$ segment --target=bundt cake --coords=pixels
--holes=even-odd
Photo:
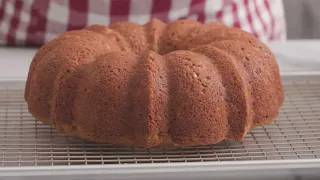
[[[61,132],[97,142],[129,146],[151,147],[178,146],[193,146],[214,144],[226,139],[240,141],[252,127],[269,123],[276,118],[284,100],[284,94],[278,66],[273,54],[267,46],[252,35],[240,29],[234,28],[215,22],[203,24],[189,20],[180,20],[167,24],[154,18],[143,26],[129,22],[120,22],[112,24],[108,27],[100,25],[91,25],[79,30],[68,31],[42,46],[35,55],[31,63],[26,84],[25,97],[29,111],[36,119],[53,126]]]

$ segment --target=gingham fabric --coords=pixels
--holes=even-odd
[[[263,41],[282,40],[286,39],[286,34],[283,4],[281,0],[0,0],[0,44],[5,45],[40,45],[56,37],[60,34],[66,31],[82,28],[87,25],[94,24],[101,24],[108,25],[115,22],[128,20],[136,23],[143,24],[153,18],[157,18],[165,22],[170,22],[179,19],[190,19],[205,23],[212,21],[218,21],[230,26],[240,28],[253,34]]]

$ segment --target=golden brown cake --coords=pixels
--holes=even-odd
[[[240,29],[232,28],[216,22],[202,24],[189,20],[180,20],[167,24],[155,19],[144,25],[139,25],[129,22],[118,22],[107,27],[100,25],[92,25],[80,30],[69,31],[42,46],[33,58],[30,68],[26,85],[25,96],[29,111],[35,118],[53,126],[64,133],[98,142],[111,143],[120,145],[149,147],[158,146],[189,146],[215,144],[225,139],[236,140],[242,140],[245,135],[252,127],[269,123],[276,118],[284,99],[284,94],[278,66],[274,56],[268,47],[250,34]]]

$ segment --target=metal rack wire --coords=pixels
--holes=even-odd
[[[285,86],[285,102],[276,121],[264,127],[256,127],[248,134],[243,142],[235,142],[225,141],[218,144],[209,146],[178,148],[153,148],[149,149],[141,148],[132,148],[116,146],[108,144],[99,144],[81,139],[64,135],[59,133],[54,129],[37,121],[28,113],[26,104],[23,98],[23,89],[9,87],[0,89],[0,166],[4,167],[31,166],[81,165],[100,164],[133,164],[156,163],[197,162],[230,161],[278,160],[299,159],[315,159],[320,157],[320,81],[311,82],[287,83]]]

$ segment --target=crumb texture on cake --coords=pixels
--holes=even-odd
[[[61,132],[98,142],[111,143],[120,145],[149,147],[158,146],[190,146],[214,144],[226,139],[235,140],[241,140],[252,127],[267,124],[276,118],[284,100],[284,94],[278,66],[273,54],[267,46],[250,34],[240,29],[234,28],[215,22],[203,24],[189,20],[180,20],[167,24],[155,19],[143,25],[139,25],[129,22],[114,23],[108,27],[100,25],[91,25],[79,30],[68,31],[42,46],[35,55],[31,63],[25,89],[25,99],[28,105],[28,110],[36,119],[53,126]]]

